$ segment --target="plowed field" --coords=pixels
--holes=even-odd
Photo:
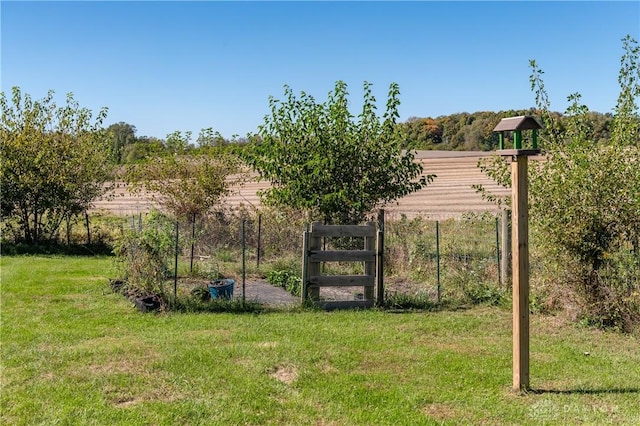
[[[486,177],[477,166],[478,159],[491,153],[483,152],[419,151],[415,159],[423,163],[425,174],[436,174],[436,178],[428,187],[418,192],[402,198],[398,202],[384,207],[388,215],[397,216],[404,214],[411,218],[420,215],[427,218],[440,220],[460,216],[465,212],[480,213],[487,211],[497,211],[496,207],[484,201],[472,188],[472,184],[483,184],[494,193],[505,194],[509,192],[498,186]],[[97,202],[96,209],[103,209],[119,214],[128,215],[148,211],[154,204],[149,196],[133,196],[122,185],[116,190],[114,199]],[[260,203],[256,192],[269,186],[264,182],[251,182],[240,188],[234,188],[234,193],[224,201],[233,206],[242,204],[256,206]]]

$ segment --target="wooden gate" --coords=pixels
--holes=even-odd
[[[365,225],[324,225],[319,222],[312,222],[310,229],[304,232],[303,255],[302,300],[311,302],[318,306],[328,309],[367,307],[373,307],[375,299],[379,305],[383,303],[383,250],[384,232],[383,225],[384,221],[382,213],[379,230],[373,222],[369,222]],[[363,287],[363,300],[345,300],[333,301],[321,300],[319,290],[323,287]],[[322,266],[323,262],[364,262],[364,275],[322,275]],[[353,250],[323,250],[323,241],[324,237],[364,237],[364,248]]]

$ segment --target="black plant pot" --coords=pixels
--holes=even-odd
[[[159,311],[160,307],[160,301],[157,295],[148,296],[143,298],[136,298],[134,301],[136,308],[141,312],[150,312]]]
[[[126,287],[127,281],[122,279],[110,279],[110,286],[113,292],[116,293],[122,293]]]

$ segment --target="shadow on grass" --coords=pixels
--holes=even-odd
[[[565,390],[559,389],[550,389],[538,388],[528,390],[527,393],[534,394],[547,394],[570,395],[593,395],[616,394],[640,394],[640,388],[617,388],[589,389],[569,389]]]
[[[77,256],[113,256],[113,251],[111,246],[103,242],[88,244],[67,244],[52,242],[45,242],[38,244],[14,243],[2,243],[0,246],[0,254],[4,256],[29,255],[54,255]]]

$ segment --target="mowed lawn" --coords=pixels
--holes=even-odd
[[[264,424],[309,425],[532,424],[640,424],[640,343],[631,336],[582,328],[552,317],[533,315],[531,329],[531,392],[521,395],[511,391],[511,318],[508,309],[483,307],[457,311],[397,313],[380,311],[304,312],[272,312],[257,314],[140,314],[125,298],[109,291],[108,279],[114,275],[113,259],[74,257],[2,257],[1,262],[1,424],[131,425]]]

